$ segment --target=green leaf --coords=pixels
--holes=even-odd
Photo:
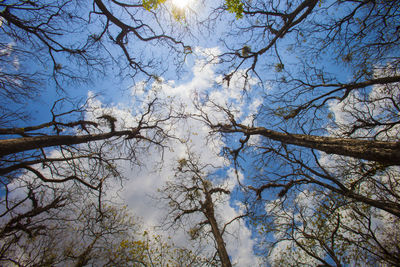
[[[241,19],[243,16],[244,8],[244,4],[239,0],[226,0],[226,3],[227,9],[230,13],[234,13],[236,17],[236,19]]]

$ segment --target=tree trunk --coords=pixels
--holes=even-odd
[[[213,127],[218,129],[218,131],[227,133],[240,132],[244,133],[246,135],[261,135],[265,137],[282,143],[311,148],[325,152],[329,154],[334,154],[346,156],[378,162],[391,165],[400,165],[400,142],[391,142],[368,140],[363,140],[347,138],[340,138],[320,136],[299,134],[281,133],[261,127],[249,127],[239,124],[240,128],[234,128],[230,125],[218,125]]]
[[[216,221],[214,213],[214,209],[211,195],[208,191],[204,193],[206,194],[205,207],[203,211],[205,216],[206,216],[211,227],[212,233],[214,237],[217,244],[217,248],[219,256],[221,260],[221,266],[224,267],[231,267],[232,265],[230,261],[222,235],[218,227],[217,221]]]
[[[54,146],[65,145],[72,145],[107,139],[114,137],[128,136],[126,138],[132,138],[137,135],[139,131],[136,129],[134,130],[119,131],[99,134],[89,135],[61,135],[28,137],[17,138],[15,139],[0,140],[0,157],[7,155],[30,150],[37,149]]]

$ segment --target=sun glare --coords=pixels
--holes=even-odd
[[[178,8],[183,9],[187,7],[190,1],[191,0],[172,0],[172,4]]]

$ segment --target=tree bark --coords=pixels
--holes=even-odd
[[[15,153],[48,147],[63,145],[72,145],[107,139],[114,137],[118,137],[125,136],[128,138],[132,138],[138,135],[139,131],[137,128],[133,130],[129,130],[112,132],[99,134],[89,135],[61,135],[45,136],[27,137],[12,139],[0,140],[0,157]]]
[[[334,154],[346,156],[378,162],[390,165],[400,165],[400,142],[391,142],[345,138],[341,138],[321,136],[299,134],[283,133],[267,129],[263,127],[249,127],[242,125],[237,125],[241,128],[235,128],[231,125],[222,125],[221,124],[214,126],[218,131],[226,133],[242,132],[246,135],[260,135],[272,140],[280,142],[283,144],[288,144],[310,148],[325,152],[329,154]]]
[[[213,204],[211,194],[209,191],[205,191],[206,199],[204,204],[204,208],[203,212],[207,219],[211,227],[212,233],[214,237],[217,244],[217,248],[218,252],[221,262],[221,266],[224,267],[231,267],[232,265],[230,261],[228,253],[227,254],[225,243],[222,237],[222,235],[220,231],[215,217]]]

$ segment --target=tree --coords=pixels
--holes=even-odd
[[[143,229],[140,220],[132,215],[127,207],[104,200],[100,204],[90,188],[83,188],[77,184],[55,188],[43,183],[37,178],[25,177],[20,178],[13,190],[7,191],[7,203],[1,203],[13,209],[1,215],[0,234],[1,238],[0,247],[0,261],[4,265],[15,264],[21,266],[84,266],[90,265],[101,266],[124,266],[128,265],[141,266],[216,266],[212,261],[202,256],[200,250],[196,251],[179,247],[163,237]],[[28,197],[22,192],[29,187]],[[16,206],[10,206],[13,202]]]
[[[321,192],[315,187],[312,191],[304,190],[295,196],[273,201],[267,204],[268,216],[261,219],[258,223],[263,226],[259,228],[265,237],[264,242],[260,247],[266,251],[268,260],[273,266],[282,265],[292,266],[307,265],[316,265],[335,266],[368,264],[373,265],[396,265],[398,261],[398,248],[397,244],[399,235],[395,218],[367,205],[348,201],[341,196],[327,192]]]
[[[253,2],[242,2],[243,10],[241,15],[247,19],[240,28],[249,33],[250,40],[261,40],[256,43],[261,49],[246,52],[247,56],[240,55],[239,48],[220,55],[224,64],[224,57],[231,57],[228,62],[239,60],[238,66],[224,78],[229,83],[231,77],[246,60],[253,60],[250,68],[244,74],[245,78],[249,79],[248,71],[254,71],[259,58],[269,50],[277,45],[278,40],[293,34],[301,57],[293,63],[303,67],[298,73],[289,69],[282,74],[292,80],[276,78],[270,82],[275,89],[265,97],[266,102],[258,117],[257,124],[265,125],[263,118],[274,117],[270,127],[251,127],[239,124],[226,109],[228,123],[207,123],[217,131],[224,132],[243,132],[245,136],[258,134],[270,139],[285,143],[303,146],[327,152],[391,164],[396,164],[398,146],[396,138],[387,139],[383,135],[398,124],[398,107],[396,103],[397,90],[390,87],[398,87],[399,80],[395,48],[398,44],[398,39],[388,35],[387,31],[391,32],[396,30],[382,22],[397,18],[397,5],[392,3],[368,1],[357,3],[342,1],[334,2],[330,5],[317,7],[318,1],[302,1],[281,5],[279,1],[270,1],[263,3]],[[352,99],[356,103],[348,103],[354,107],[358,105],[371,107],[384,105],[387,112],[377,115],[372,112],[357,112],[365,116],[357,116],[352,127],[344,135],[348,137],[365,129],[369,130],[365,138],[374,138],[386,143],[381,143],[376,140],[344,140],[314,136],[310,132],[324,132],[317,123],[317,117],[326,118],[323,108],[330,100],[338,100],[343,103],[346,99],[357,93],[361,96]],[[333,82],[335,74],[340,78],[339,73],[329,73],[320,68],[324,63],[320,64],[314,59],[330,61],[329,55],[323,57],[323,52],[333,46],[341,48],[335,41],[344,39],[343,50],[352,49],[357,51],[359,62],[350,66],[349,71],[355,71],[350,83]],[[378,97],[366,99],[372,85],[386,88],[385,100]],[[335,6],[344,13],[326,22],[320,19],[320,14],[329,14]],[[284,49],[274,49],[279,60],[280,68],[275,68],[279,74],[285,68],[279,53]],[[282,129],[284,124],[286,134],[274,130],[277,124]],[[380,153],[386,153],[386,145],[392,146],[390,153],[379,157]],[[314,57],[311,63],[301,65],[301,61]],[[344,51],[340,50],[332,57],[341,58]],[[306,36],[305,44],[298,42],[299,36]],[[265,39],[259,39],[259,32],[263,32]],[[308,47],[308,40],[312,40],[314,46]],[[342,29],[344,23],[352,31]],[[359,65],[367,69],[360,72]],[[376,35],[382,36],[378,43]],[[315,46],[316,40],[320,40],[319,45]],[[300,131],[304,135],[296,135]],[[292,127],[297,130],[289,131]],[[304,52],[299,49],[305,47]],[[372,150],[374,155],[369,155]],[[336,34],[330,34],[335,30]],[[356,42],[357,38],[362,41]],[[386,37],[388,42],[384,42]],[[349,148],[353,144],[353,149]]]
[[[239,139],[240,148],[229,150],[230,154],[234,161],[238,160],[239,154],[253,135],[262,136],[266,141],[261,140],[261,144],[250,145],[257,151],[261,151],[262,155],[257,165],[261,168],[274,160],[264,155],[271,154],[281,159],[286,165],[281,166],[279,171],[272,169],[268,179],[264,179],[265,173],[260,174],[260,179],[268,182],[256,187],[250,186],[249,188],[255,191],[259,198],[263,191],[272,188],[282,188],[281,197],[294,186],[309,184],[319,185],[342,195],[386,211],[400,217],[400,208],[398,204],[397,188],[380,186],[379,199],[355,192],[360,183],[365,183],[370,178],[372,188],[381,183],[380,178],[373,178],[378,174],[385,173],[390,177],[390,171],[396,171],[396,166],[390,170],[387,166],[397,165],[396,158],[398,142],[384,142],[343,138],[314,136],[302,134],[281,133],[260,127],[247,126],[236,122],[232,113],[219,105],[218,108],[227,114],[231,124],[223,124],[212,122],[205,112],[200,115],[213,131],[230,134],[235,133],[243,134],[245,138]],[[360,159],[374,159],[379,162],[365,163],[357,159],[350,161],[336,157],[335,160],[341,164],[343,169],[346,165],[357,169],[357,177],[343,178],[349,176],[344,170],[338,171],[339,167],[327,166],[320,162],[314,149],[323,151],[329,154],[344,155],[348,157],[360,157]],[[312,149],[311,155],[297,153],[295,149],[291,149],[286,145],[295,145]],[[387,155],[379,158],[379,154],[387,152],[384,148],[386,145],[393,146],[391,158]],[[388,194],[394,197],[396,201],[384,196]],[[374,151],[373,144],[379,144]]]
[[[244,143],[251,135],[259,135],[272,140],[277,141],[283,144],[287,144],[305,147],[325,152],[329,154],[334,154],[346,156],[379,162],[383,164],[396,165],[400,165],[400,155],[399,150],[400,146],[400,142],[394,142],[367,140],[363,140],[344,138],[329,137],[301,134],[283,133],[275,131],[262,127],[251,127],[237,123],[233,119],[231,124],[210,124],[211,128],[217,132],[226,133],[241,133],[245,136]]]
[[[165,14],[167,10],[161,9],[156,13],[147,11],[141,0],[134,4],[117,1],[98,1],[92,3],[77,1],[48,1],[41,3],[29,1],[0,2],[0,15],[1,23],[0,62],[2,66],[0,72],[0,95],[2,95],[0,121],[3,128],[24,127],[26,121],[33,120],[30,109],[43,92],[48,91],[50,96],[56,90],[60,98],[68,98],[72,101],[77,101],[73,97],[78,93],[70,87],[92,84],[93,78],[103,77],[108,73],[120,76],[121,84],[127,75],[132,78],[137,77],[158,80],[160,75],[169,67],[164,57],[176,57],[175,64],[179,65],[188,48],[179,39],[183,36],[175,32],[173,23]],[[140,45],[160,47],[163,51],[158,55],[147,54],[141,49],[131,49],[133,38],[136,48]],[[134,18],[126,21],[127,17]]]
[[[132,216],[126,207],[110,203],[101,203],[102,207],[90,194],[90,189],[84,190],[78,186],[56,190],[40,183],[28,179],[23,181],[31,185],[37,184],[38,188],[32,189],[29,194],[29,202],[19,198],[17,192],[13,191],[9,196],[11,202],[19,202],[20,207],[14,210],[14,214],[8,214],[9,222],[1,228],[1,248],[0,261],[6,265],[12,263],[21,266],[85,266],[89,265],[104,266],[128,265],[141,266],[165,266],[179,262],[184,267],[186,262],[200,267],[208,261],[188,249],[180,249],[164,240],[160,236],[150,237],[146,230],[143,235],[138,219]],[[51,199],[48,190],[54,192],[55,198]],[[21,213],[21,207],[29,208],[27,212]],[[15,190],[24,190],[25,185]],[[2,220],[6,219],[3,213]],[[18,217],[13,215],[19,213]]]
[[[170,226],[185,225],[187,221],[190,225],[189,235],[193,240],[200,237],[209,231],[212,235],[221,266],[232,266],[232,264],[226,248],[225,242],[223,237],[229,224],[245,216],[241,215],[231,220],[223,225],[217,220],[216,206],[218,202],[223,201],[223,196],[229,195],[231,192],[222,185],[218,185],[213,182],[213,171],[215,167],[209,164],[201,165],[195,155],[189,152],[186,157],[179,160],[174,179],[168,182],[166,186],[160,190],[163,196],[162,199],[168,203],[170,211],[167,221]],[[195,214],[201,214],[200,222],[194,223],[188,217],[196,218]]]
[[[4,128],[0,130],[4,138],[0,141],[7,149],[3,150],[0,169],[2,186],[1,213],[2,257],[3,261],[19,262],[26,265],[41,265],[49,261],[54,263],[74,260],[78,266],[82,266],[97,254],[96,249],[102,241],[115,238],[120,234],[120,230],[112,231],[112,226],[103,225],[108,217],[110,212],[105,195],[108,189],[114,187],[117,181],[123,179],[118,170],[118,165],[122,161],[128,161],[132,164],[140,164],[138,156],[150,146],[164,147],[164,139],[169,138],[168,131],[163,129],[163,124],[173,118],[172,114],[156,114],[159,103],[155,98],[148,104],[143,113],[130,122],[124,122],[120,116],[117,120],[112,114],[112,109],[105,109],[96,105],[91,98],[85,104],[69,111],[58,113],[57,108],[62,100],[55,103],[51,112],[54,118],[50,121],[39,125],[22,128]],[[70,253],[65,251],[69,246],[68,239],[64,239],[58,250],[54,250],[55,236],[68,236],[67,222],[82,223],[82,238],[87,247],[78,249]],[[98,203],[81,207],[76,203],[82,203],[86,197]],[[87,212],[87,217],[83,213],[77,217],[73,216],[80,208]],[[19,145],[10,148],[9,143],[19,143]],[[115,227],[123,227],[117,220]],[[104,230],[96,232],[99,227]],[[116,246],[113,242],[108,246]],[[75,207],[75,212],[70,210]],[[71,247],[77,247],[71,243]]]
[[[99,255],[93,254],[92,250],[96,250],[101,243],[102,249],[112,245],[121,235],[126,236],[126,232],[135,230],[131,218],[126,212],[117,212],[118,208],[100,202],[101,207],[89,189],[83,188],[77,184],[63,184],[63,187],[50,184],[45,184],[37,178],[26,175],[6,186],[6,198],[2,200],[1,231],[2,236],[0,261],[7,265],[11,263],[26,266],[51,266],[63,264],[81,266],[95,256],[100,259]],[[28,188],[29,192],[25,197],[25,189]]]
[[[45,182],[60,183],[75,180],[92,189],[100,190],[102,181],[109,175],[119,176],[115,169],[115,160],[119,159],[134,160],[141,142],[162,146],[162,141],[168,137],[168,133],[162,129],[161,124],[172,118],[172,114],[167,114],[162,118],[157,118],[152,115],[158,104],[154,98],[148,105],[147,109],[137,120],[137,125],[128,129],[118,129],[125,126],[121,123],[118,127],[118,121],[113,115],[102,113],[101,108],[93,111],[102,114],[95,120],[84,120],[83,116],[90,116],[87,112],[90,107],[90,101],[79,107],[66,112],[56,113],[56,107],[59,101],[55,103],[51,112],[53,119],[49,122],[23,128],[2,128],[0,132],[6,139],[1,140],[1,151],[2,159],[1,174],[12,182],[21,170],[30,172]],[[114,146],[125,147],[127,155],[119,154],[118,158],[113,158],[114,154],[109,157],[105,154],[112,148],[108,146],[112,140]],[[53,177],[59,176],[59,179],[49,179],[34,166],[40,165]],[[84,170],[86,165],[91,169],[97,169],[98,173]],[[59,151],[51,155],[53,151],[46,148],[57,147]],[[109,173],[101,177],[100,172]],[[101,128],[101,120],[104,126]],[[18,135],[22,137],[12,138]],[[100,143],[95,141],[104,141]]]
[[[398,261],[396,246],[398,235],[393,229],[398,228],[399,207],[398,164],[387,164],[387,157],[382,157],[381,162],[367,161],[368,153],[361,154],[360,160],[349,154],[343,156],[343,149],[339,146],[334,150],[326,150],[325,140],[338,140],[337,137],[323,137],[319,140],[308,134],[294,134],[272,131],[263,127],[247,126],[236,122],[232,112],[220,106],[231,124],[212,123],[207,114],[203,113],[202,117],[214,130],[230,134],[237,133],[244,135],[236,149],[229,149],[229,156],[237,161],[241,161],[240,157],[257,159],[253,162],[256,169],[254,184],[246,187],[256,194],[261,203],[268,202],[264,220],[256,221],[256,225],[264,225],[265,243],[269,255],[268,262],[274,265],[324,264],[330,266],[332,261],[337,266],[359,262],[393,264]],[[332,108],[334,117],[339,119],[341,114],[349,114],[348,118],[362,118],[365,111],[374,110],[370,114],[377,118],[390,119],[396,108],[392,101],[398,94],[398,85],[394,83],[391,87],[383,86],[375,86],[369,93],[369,99],[375,101],[366,101],[362,108],[351,100],[359,95],[350,95],[346,101],[337,104],[341,109]],[[383,143],[391,143],[389,140],[397,140],[397,127],[375,124],[376,130],[360,132],[382,137]],[[330,128],[331,134],[340,136],[343,132],[353,128],[355,124],[346,125],[342,123],[341,127]],[[363,136],[357,139],[357,131],[353,131],[351,138],[347,137],[341,139],[355,144],[359,141],[372,142]],[[321,146],[308,145],[312,150],[308,151],[304,149],[308,140],[319,141]],[[297,200],[302,194],[304,198],[315,198],[315,201],[298,204]],[[250,137],[258,135],[262,137],[255,142]],[[333,155],[318,153],[313,149],[328,152]],[[278,199],[274,201],[271,192],[276,194]],[[383,224],[388,228],[376,227]]]
[[[135,47],[142,43],[147,45],[164,46],[170,51],[164,55],[183,55],[186,47],[180,39],[181,35],[174,37],[172,27],[164,27],[169,23],[160,10],[157,14],[147,11],[141,0],[135,4],[118,1],[96,1],[91,2],[67,1],[48,1],[42,2],[22,1],[0,2],[0,63],[0,95],[2,95],[0,120],[1,150],[0,154],[1,206],[2,252],[2,260],[23,264],[41,265],[66,259],[50,259],[51,248],[54,244],[54,235],[60,234],[65,227],[48,235],[45,234],[56,226],[50,222],[69,211],[64,207],[72,205],[72,197],[87,196],[97,200],[97,205],[88,205],[96,215],[83,222],[91,225],[83,235],[87,247],[64,256],[73,258],[78,266],[83,265],[92,257],[93,249],[103,237],[103,233],[94,233],[96,227],[100,227],[108,211],[104,204],[105,191],[116,181],[122,178],[117,168],[120,161],[124,160],[136,164],[140,163],[140,154],[153,145],[163,148],[165,139],[169,138],[168,131],[164,127],[173,116],[172,111],[156,99],[151,99],[141,105],[143,114],[138,114],[130,124],[112,114],[112,110],[94,106],[92,96],[83,105],[66,94],[72,83],[79,85],[98,75],[103,75],[115,66],[120,67],[120,77],[129,72],[130,78],[142,73],[148,79],[158,79],[158,74],[162,73],[167,67],[159,55],[155,56],[131,49],[132,40],[136,38]],[[30,119],[21,107],[32,104],[34,98],[45,90],[56,90],[61,96],[54,104],[50,112],[50,120],[34,125],[25,122]],[[30,258],[30,249],[38,258]],[[10,259],[10,250],[17,253]],[[158,112],[160,104],[163,108],[162,114]],[[27,251],[19,257],[19,251]],[[127,63],[122,64],[121,55]],[[38,238],[37,243],[29,241]],[[111,237],[116,233],[106,233]],[[124,72],[127,66],[130,71]],[[115,44],[120,50],[116,51]]]
[[[203,256],[201,250],[191,250],[187,248],[178,247],[168,239],[166,240],[161,235],[153,234],[147,231],[144,231],[141,238],[137,240],[127,239],[123,240],[117,248],[113,251],[114,255],[118,255],[117,260],[108,263],[112,266],[123,264],[134,263],[145,266],[217,266],[216,262],[212,259],[209,259]]]
[[[34,183],[26,181],[19,181],[19,186],[14,186],[13,190],[4,184],[5,197],[1,200],[1,217],[0,234],[1,238],[0,261],[12,262],[16,263],[20,257],[18,254],[18,245],[24,246],[27,240],[31,240],[45,234],[48,228],[43,222],[48,222],[57,218],[59,210],[63,209],[68,204],[68,192],[61,193],[54,189],[49,189],[45,194],[42,187]],[[22,197],[17,197],[20,192],[26,190],[28,191],[26,195],[21,193]]]
[[[394,24],[390,25],[388,21],[395,22],[398,18],[398,3],[383,1],[316,1],[312,0],[285,2],[270,0],[272,1],[229,1],[216,9],[213,14],[232,21],[224,39],[225,51],[219,55],[221,62],[227,66],[224,70],[228,81],[232,74],[242,68],[247,70],[244,76],[248,78],[251,72],[258,73],[265,64],[280,73],[285,74],[286,78],[281,84],[279,97],[284,96],[289,92],[293,92],[280,100],[292,106],[297,106],[296,102],[290,103],[297,96],[301,96],[303,100],[307,100],[307,94],[314,92],[314,96],[322,92],[327,94],[317,99],[323,101],[327,96],[331,96],[341,92],[368,86],[360,81],[364,79],[366,83],[379,84],[382,80],[375,81],[371,76],[373,68],[385,65],[389,61],[396,59],[399,40],[395,34],[398,30]],[[324,63],[318,64],[327,60],[343,65],[352,66],[349,70],[354,76],[350,82],[329,84],[333,76],[324,70]],[[228,18],[222,10],[228,10],[232,3],[236,4],[240,19]],[[291,54],[295,52],[299,59],[289,58],[284,48]],[[299,66],[299,73],[294,69],[286,68],[293,64]],[[270,63],[266,63],[263,59],[268,56],[272,56]],[[242,42],[236,38],[239,34],[244,37]],[[271,79],[271,82],[278,84],[279,80]],[[245,46],[246,53],[242,53]],[[319,81],[315,87],[313,83]],[[261,74],[260,79],[265,81]],[[338,88],[330,90],[333,86]]]
[[[163,44],[180,54],[178,46],[184,49],[183,43],[169,36],[160,23],[145,23],[146,19],[163,20],[160,12],[157,16],[143,7],[143,3],[131,4],[115,1],[95,1],[91,5],[74,1],[49,1],[41,3],[29,1],[0,2],[1,33],[0,56],[5,68],[1,67],[1,95],[7,96],[2,99],[1,132],[1,172],[3,185],[11,182],[23,172],[30,172],[45,182],[61,183],[73,180],[100,192],[105,176],[118,176],[114,161],[118,159],[135,160],[138,140],[160,145],[167,135],[160,125],[171,113],[158,121],[151,119],[157,101],[149,100],[148,108],[143,111],[143,115],[131,129],[119,128],[115,125],[123,125],[110,114],[101,114],[91,120],[86,120],[88,103],[81,104],[67,95],[65,88],[71,82],[86,82],[91,75],[102,74],[108,68],[108,64],[117,63],[118,54],[111,46],[116,43],[122,50],[124,56],[128,61],[128,66],[135,71],[130,73],[140,72],[149,78],[156,77],[154,66],[160,68],[160,64],[142,62],[139,55],[132,56],[128,44],[128,36],[136,38],[141,42]],[[50,121],[38,125],[28,126],[20,119],[27,119],[26,113],[19,111],[21,105],[29,103],[46,83],[51,87],[61,89],[62,99],[55,101],[50,113]],[[107,145],[112,141],[116,141],[114,145],[123,147],[127,156],[119,155],[115,158],[108,158],[105,151],[111,148]],[[59,147],[59,154],[49,156],[49,148]],[[98,169],[99,173],[83,170],[85,165],[91,168]],[[124,13],[120,19],[112,12],[116,9]],[[44,174],[36,168],[39,163],[48,173]],[[139,18],[125,22],[125,15]],[[108,130],[98,127],[102,124],[108,124]],[[48,76],[52,77],[52,81],[44,82]],[[59,178],[53,180],[47,176]],[[106,173],[102,178],[101,172]]]
[[[101,71],[105,64],[117,60],[118,54],[114,52],[111,45],[117,45],[127,61],[129,67],[136,73],[143,73],[148,76],[156,75],[153,71],[160,68],[161,60],[149,58],[147,62],[140,60],[139,50],[135,50],[136,55],[132,55],[128,40],[134,39],[148,45],[166,46],[179,54],[183,54],[184,46],[182,42],[169,35],[173,33],[173,25],[164,18],[161,10],[156,14],[145,9],[141,0],[136,3],[126,3],[122,1],[110,1],[94,0],[92,4],[88,2],[67,1],[49,1],[42,3],[23,1],[4,2],[0,4],[1,8],[3,47],[15,43],[18,51],[30,56],[30,60],[38,61],[51,68],[51,73],[58,86],[62,86],[62,79],[83,80],[91,73],[95,71]],[[162,27],[162,23],[167,24],[171,27]],[[133,19],[127,20],[128,16]]]
[[[224,76],[223,82],[229,86],[233,75],[242,75],[244,79],[252,79],[252,75],[257,76],[266,90],[261,108],[253,114],[253,120],[244,121],[233,105],[227,107],[206,98],[198,102],[199,114],[195,115],[207,124],[213,133],[222,133],[226,144],[225,154],[247,173],[253,177],[244,187],[255,193],[262,204],[273,202],[276,195],[280,203],[276,211],[291,211],[275,218],[277,223],[272,229],[278,243],[287,239],[295,243],[281,259],[287,255],[294,261],[289,264],[294,266],[313,262],[328,265],[333,261],[338,265],[348,262],[358,262],[357,254],[366,256],[366,263],[370,259],[391,264],[397,261],[396,250],[387,250],[395,239],[385,241],[379,238],[386,235],[367,224],[385,217],[389,225],[399,217],[398,159],[399,129],[399,53],[398,29],[395,22],[399,19],[399,3],[383,1],[242,1],[242,19],[233,22],[224,39],[225,50],[218,55]],[[319,221],[321,232],[308,232],[311,221],[302,211],[292,211],[294,199],[306,190],[317,193],[313,215],[330,214]],[[347,210],[332,210],[324,206],[324,197],[329,195],[335,198],[334,203],[346,203]],[[344,249],[341,242],[347,243],[349,247],[357,247],[356,252],[342,257],[337,252]],[[356,237],[344,241],[341,230],[350,232],[364,241],[359,242]],[[353,214],[354,225],[340,217],[346,212]],[[264,216],[268,218],[274,217],[275,212],[268,209]],[[287,215],[288,225],[280,224],[283,215]],[[220,111],[224,119],[208,111]],[[355,214],[359,214],[362,223],[358,224]],[[250,162],[254,168],[252,172],[247,170]],[[223,18],[224,12],[214,12]],[[367,238],[377,243],[368,243]]]
[[[163,72],[160,64],[149,57],[147,63],[141,60],[139,55],[132,56],[128,41],[132,38],[147,44],[165,45],[179,54],[183,54],[184,46],[182,42],[168,35],[167,31],[173,32],[173,28],[163,27],[161,21],[165,22],[162,9],[156,14],[146,9],[142,0],[135,4],[118,1],[108,1],[94,0],[93,6],[75,1],[49,1],[41,3],[25,1],[0,2],[1,33],[0,56],[5,68],[1,67],[1,95],[5,95],[1,117],[1,170],[1,176],[10,175],[18,176],[20,170],[32,172],[44,181],[61,182],[75,180],[98,191],[101,185],[88,182],[78,174],[79,164],[85,162],[105,171],[115,171],[113,159],[107,158],[103,150],[108,149],[106,143],[101,144],[95,141],[114,141],[128,153],[125,159],[135,159],[135,141],[141,140],[159,145],[167,135],[160,125],[171,113],[153,124],[151,116],[157,103],[151,99],[142,117],[137,120],[138,124],[130,129],[116,129],[117,121],[111,114],[101,114],[92,120],[85,120],[87,104],[80,105],[76,100],[64,96],[53,104],[50,121],[38,125],[28,126],[20,119],[26,117],[14,103],[27,104],[44,84],[45,78],[51,76],[54,84],[49,83],[49,87],[54,86],[60,89],[62,94],[66,93],[65,87],[70,82],[87,81],[90,76],[108,69],[108,64],[117,63],[118,54],[111,46],[115,44],[119,47],[133,72],[129,71],[131,76],[139,72],[150,78],[157,78],[156,70]],[[48,179],[36,169],[31,167],[36,164],[41,164],[50,170],[51,175],[62,176],[60,180]],[[47,156],[49,147],[59,147],[61,155],[53,158]],[[63,174],[59,169],[62,162],[70,166],[73,173]],[[108,123],[109,129],[99,129],[100,123]],[[152,131],[151,137],[142,133],[148,130]],[[115,9],[119,11],[120,18],[114,14]],[[78,144],[90,144],[86,149]],[[125,17],[138,18],[127,21]],[[64,104],[72,109],[62,108]],[[6,177],[10,182],[15,178]]]
[[[278,226],[273,231],[277,244],[286,238],[291,241],[290,257],[292,265],[313,261],[322,264],[358,262],[357,255],[365,255],[369,262],[397,263],[396,251],[388,248],[397,241],[369,225],[379,220],[384,223],[400,216],[398,170],[400,161],[399,128],[399,8],[398,1],[373,0],[359,1],[319,1],[315,0],[281,1],[253,1],[228,0],[218,2],[206,21],[200,21],[199,28],[221,21],[226,22],[225,34],[221,39],[222,48],[210,57],[210,64],[219,64],[222,83],[216,86],[230,86],[234,75],[241,75],[245,79],[244,94],[255,75],[266,90],[261,108],[253,114],[253,120],[244,120],[229,108],[202,96],[195,97],[199,113],[191,116],[205,122],[213,133],[225,137],[227,148],[222,152],[249,176],[247,168],[251,163],[254,169],[244,187],[259,200],[274,203],[289,214],[274,213],[272,208],[261,214]],[[62,209],[69,198],[60,192],[68,192],[72,185],[89,190],[97,200],[97,211],[101,216],[104,192],[111,177],[120,178],[117,161],[122,159],[137,163],[150,144],[163,148],[165,139],[170,137],[165,125],[180,117],[167,108],[165,112],[157,113],[168,104],[150,100],[134,124],[123,125],[121,118],[101,108],[73,103],[56,110],[65,100],[56,102],[51,111],[51,119],[43,124],[25,127],[20,119],[27,117],[8,103],[29,103],[31,96],[37,94],[41,86],[47,84],[64,94],[69,82],[81,82],[93,75],[105,73],[116,65],[121,76],[138,77],[163,82],[159,75],[168,69],[168,58],[178,59],[178,67],[193,50],[185,43],[189,27],[183,26],[181,15],[176,17],[165,1],[139,1],[130,2],[95,0],[83,3],[74,1],[15,1],[0,3],[1,34],[0,51],[0,73],[2,110],[0,116],[0,172],[4,189],[3,234],[17,242],[24,234],[35,236],[44,229],[38,218]],[[215,215],[216,196],[229,195],[230,191],[208,183],[212,175],[189,155],[178,166],[176,180],[167,185],[165,198],[172,201],[172,221],[183,221],[184,215],[198,213],[207,220],[193,228],[193,236],[206,227],[212,233],[220,261],[227,266],[231,264],[222,239],[226,227],[221,228]],[[15,183],[27,175],[35,181],[17,186],[26,194],[18,200],[7,198],[9,192],[14,192]],[[84,264],[97,241],[95,237],[82,252],[72,254],[79,264]],[[313,195],[315,211],[311,212],[298,198],[307,192]],[[354,253],[341,255],[349,246]],[[307,214],[315,215],[318,220],[306,218]],[[46,204],[38,201],[47,194]],[[290,223],[280,224],[278,219],[285,219]],[[275,194],[281,202],[273,202]],[[195,178],[186,180],[186,173]],[[310,227],[314,223],[321,231]],[[151,49],[162,45],[162,50]],[[43,186],[50,189],[40,191]]]
[[[267,120],[271,122],[269,126],[264,128],[272,130],[277,126],[292,134],[300,132],[309,135],[313,132],[319,132],[324,135],[323,126],[327,119],[325,106],[335,100],[343,102],[349,97],[359,94],[353,101],[352,106],[381,106],[382,98],[367,98],[372,86],[385,87],[389,93],[385,95],[387,112],[378,118],[373,112],[364,111],[349,126],[343,137],[351,137],[356,131],[359,136],[363,129],[369,130],[364,137],[388,141],[384,134],[398,124],[396,97],[397,90],[399,78],[398,71],[398,53],[399,39],[392,34],[399,29],[385,22],[398,19],[398,3],[382,1],[335,1],[328,3],[313,1],[300,1],[283,4],[279,1],[242,1],[242,15],[244,19],[236,24],[232,24],[232,30],[227,35],[236,35],[239,30],[247,37],[246,43],[236,48],[230,48],[237,44],[237,39],[227,39],[226,46],[230,51],[219,55],[222,64],[227,63],[231,64],[224,79],[228,84],[233,74],[238,72],[240,66],[246,68],[246,62],[250,61],[249,67],[242,75],[247,79],[251,79],[250,73],[255,72],[262,81],[268,81],[273,90],[267,92],[264,107],[258,114],[258,124],[265,125]],[[258,65],[269,50],[274,55],[278,63],[271,64],[277,74],[261,76],[257,74]],[[339,70],[326,71],[326,65],[332,62],[338,64],[350,73],[346,76]],[[282,48],[285,47],[297,55],[296,60]],[[337,147],[328,152],[344,153]],[[377,161],[383,161],[391,156],[387,155]],[[240,51],[246,46],[246,56]],[[270,133],[268,138],[277,139],[276,134],[273,138]],[[248,42],[256,46],[250,49]],[[231,128],[238,126],[232,123]],[[235,42],[232,46],[229,41]],[[348,156],[361,157],[353,155]]]

